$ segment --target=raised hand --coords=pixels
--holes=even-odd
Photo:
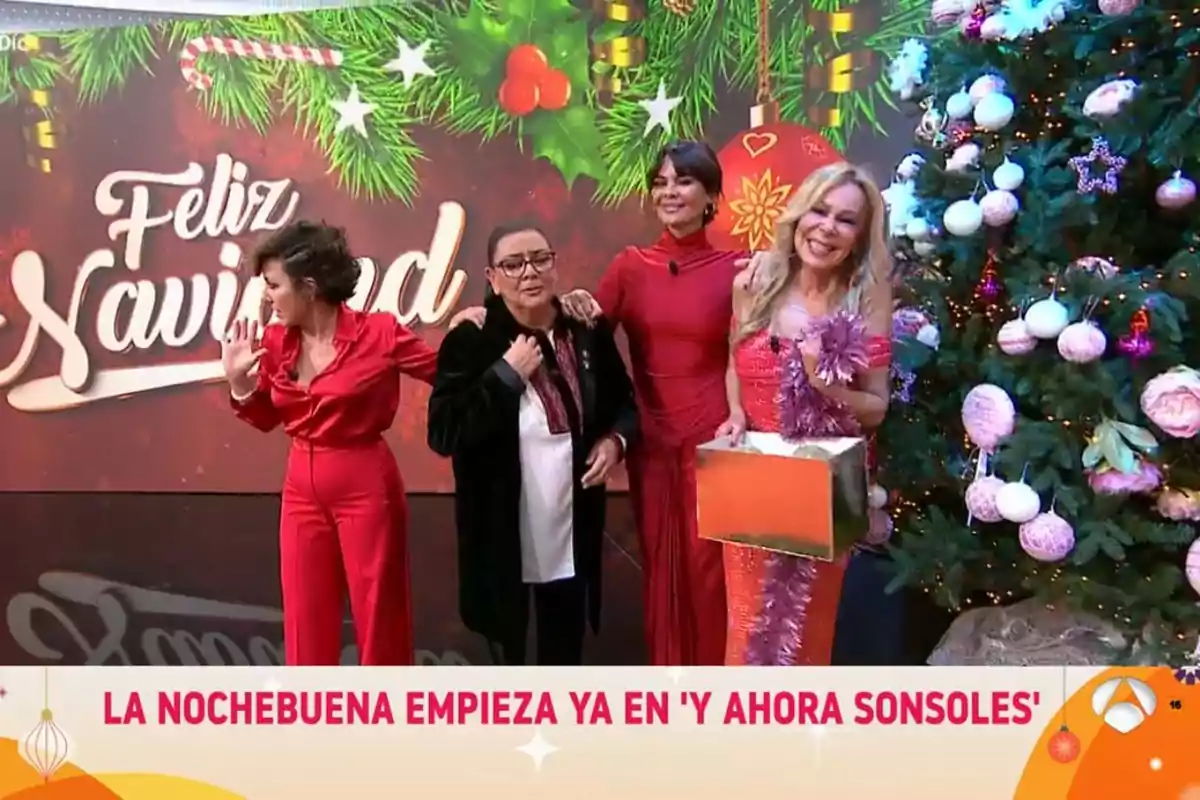
[[[234,322],[222,343],[221,358],[224,374],[227,380],[237,393],[243,394],[254,389],[254,381],[251,374],[266,351],[258,343],[260,324],[255,321],[240,319]]]
[[[541,350],[537,342],[532,336],[519,335],[502,358],[527,381],[541,365],[543,360]]]

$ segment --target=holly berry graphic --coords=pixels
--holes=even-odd
[[[539,84],[539,104],[542,109],[549,110],[558,110],[564,108],[570,100],[571,94],[571,87],[569,79],[564,72],[551,68],[545,72]]]
[[[539,83],[548,69],[548,61],[543,51],[535,45],[529,44],[524,44],[516,46],[510,51],[506,63],[506,78],[526,78],[535,84]]]
[[[538,107],[540,96],[539,88],[537,83],[525,77],[517,77],[508,77],[501,85],[498,94],[498,102],[502,109],[511,116],[520,117],[526,116]]]

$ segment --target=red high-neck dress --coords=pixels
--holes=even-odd
[[[710,440],[729,413],[724,380],[728,362],[733,279],[737,273],[736,261],[747,254],[714,250],[702,231],[678,240],[666,232],[651,248],[626,248],[611,263],[594,295],[608,318],[625,329],[641,418],[642,441],[630,452],[628,471],[642,554],[645,625],[650,661],[654,665],[722,665],[725,656],[726,610],[721,545],[698,538],[696,519],[695,446]]]

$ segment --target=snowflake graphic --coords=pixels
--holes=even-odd
[[[1179,682],[1189,686],[1193,686],[1200,682],[1200,667],[1193,666],[1177,668],[1174,673],[1175,678]]]
[[[761,250],[774,243],[774,224],[785,208],[794,186],[776,181],[770,169],[766,169],[757,179],[746,177],[742,179],[740,195],[729,203],[730,210],[734,213],[736,221],[731,233],[735,236],[746,235],[750,251]]]

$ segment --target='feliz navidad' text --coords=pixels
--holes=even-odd
[[[718,696],[710,691],[573,691],[500,691],[408,691],[391,693],[371,691],[168,691],[104,695],[105,725],[237,725],[241,726],[444,725],[491,726],[573,724],[582,726],[695,724],[748,725],[1028,725],[1041,699],[1037,691],[864,691],[840,693],[829,691],[741,691]]]
[[[220,379],[223,370],[215,351],[204,361],[166,356],[167,363],[133,365],[96,370],[83,337],[85,295],[102,272],[123,267],[132,277],[111,282],[101,294],[92,321],[96,340],[107,352],[130,355],[166,346],[168,352],[193,345],[204,333],[219,342],[235,318],[258,318],[263,291],[262,281],[238,272],[242,249],[227,238],[276,230],[287,224],[295,214],[301,197],[290,180],[250,180],[248,166],[220,153],[210,171],[194,162],[175,174],[128,170],[112,172],[97,184],[93,200],[98,213],[113,220],[106,231],[113,242],[125,237],[121,259],[114,248],[98,249],[85,256],[75,274],[67,308],[55,309],[47,298],[47,268],[38,252],[26,249],[12,260],[9,278],[15,298],[28,317],[16,356],[7,364],[0,363],[0,388],[9,387],[8,402],[19,411],[38,412],[60,410],[96,401]],[[351,308],[392,312],[405,323],[439,324],[452,312],[466,284],[465,272],[452,268],[465,228],[465,210],[455,202],[442,202],[428,252],[408,251],[380,270],[372,259],[361,258],[362,275]],[[207,238],[221,242],[218,274],[196,273],[188,277],[140,278],[146,234],[157,229],[168,230],[184,242]],[[57,375],[22,381],[42,338],[49,338],[61,351]],[[161,206],[162,196],[172,189],[182,190],[173,205]],[[0,331],[16,322],[0,315]]]

